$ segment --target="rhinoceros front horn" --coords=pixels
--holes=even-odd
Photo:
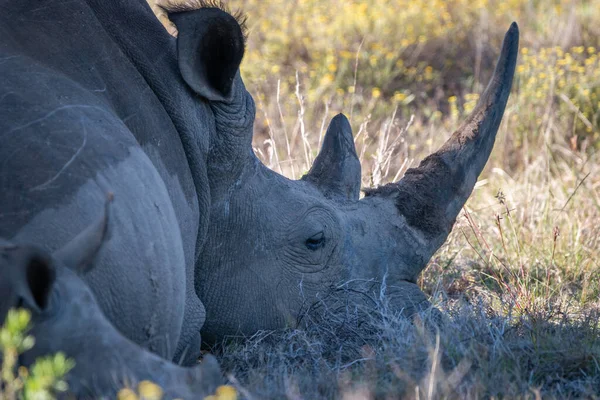
[[[356,153],[351,127],[349,122],[343,114],[339,114],[332,119],[325,136],[321,150],[308,173],[301,179],[312,183],[322,192],[325,197],[335,200],[348,201],[358,201],[360,193],[361,173],[360,162]]]
[[[431,255],[444,241],[451,229],[459,212],[470,195],[478,177],[489,158],[511,89],[518,51],[519,32],[517,24],[513,23],[505,36],[501,53],[494,73],[489,84],[472,113],[462,125],[440,149],[423,160],[418,167],[407,170],[405,176],[398,182],[367,191],[366,196],[388,196],[395,201],[397,208],[411,228],[421,232],[430,244]]]
[[[109,206],[113,199],[112,193],[107,196],[104,209],[100,217],[80,233],[63,247],[55,252],[53,255],[55,259],[61,261],[66,266],[75,270],[81,274],[85,274],[92,268],[94,259],[101,247],[106,237],[108,221]]]

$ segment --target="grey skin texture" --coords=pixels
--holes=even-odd
[[[108,191],[115,194],[111,217],[111,234],[95,259],[95,268],[82,277],[95,296],[99,307],[116,329],[127,338],[166,359],[189,365],[200,355],[200,330],[205,318],[204,308],[195,291],[195,267],[205,242],[210,208],[210,188],[207,180],[206,159],[218,119],[209,103],[219,101],[226,105],[230,98],[231,84],[243,55],[244,37],[238,22],[230,15],[213,7],[195,11],[188,27],[181,27],[179,43],[164,30],[145,0],[82,0],[45,2],[42,6],[38,0],[0,0],[0,238],[16,243],[34,243],[50,254],[61,248],[93,221]],[[194,87],[185,82],[177,60],[197,60]]]
[[[204,341],[213,342],[230,335],[249,335],[260,329],[271,329],[296,324],[305,310],[327,296],[331,289],[346,283],[353,291],[370,295],[378,293],[383,283],[394,307],[410,315],[428,306],[426,297],[416,285],[416,280],[434,253],[446,239],[459,212],[469,196],[491,152],[511,88],[518,51],[518,26],[513,22],[506,35],[494,75],[472,114],[439,150],[422,161],[417,168],[409,169],[401,181],[366,191],[366,196],[359,201],[361,171],[349,122],[342,114],[333,118],[326,134],[321,151],[307,175],[296,181],[288,179],[266,168],[253,153],[251,146],[256,105],[237,75],[229,103],[210,103],[216,119],[216,131],[207,161],[211,198],[210,219],[206,244],[196,271],[196,287],[207,313],[207,321],[202,331]],[[180,23],[174,19],[181,35]]]
[[[0,320],[4,321],[7,311],[11,308],[21,307],[31,311],[33,328],[30,332],[36,340],[34,347],[19,357],[19,364],[28,367],[39,357],[62,352],[75,361],[75,367],[68,375],[69,393],[79,398],[97,398],[103,396],[114,398],[119,389],[146,380],[151,380],[162,387],[167,398],[201,398],[214,392],[221,380],[221,375],[216,360],[210,356],[194,369],[181,367],[159,357],[122,336],[106,318],[100,309],[91,290],[82,279],[94,268],[94,259],[105,238],[108,222],[106,212],[64,247],[51,255],[36,246],[0,241]]]

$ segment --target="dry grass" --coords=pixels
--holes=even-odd
[[[591,397],[600,390],[600,379],[597,360],[600,354],[597,329],[599,320],[598,312],[573,312],[558,305],[544,312],[520,315],[509,299],[504,300],[505,311],[500,312],[489,301],[481,299],[472,304],[467,300],[444,301],[441,308],[448,316],[445,326],[439,331],[423,328],[422,321],[428,322],[431,316],[425,315],[414,323],[389,310],[383,297],[374,310],[348,307],[345,313],[325,311],[313,317],[307,329],[259,333],[243,343],[230,344],[221,349],[220,362],[250,399],[324,399],[333,398],[356,399],[434,398],[535,397],[536,392],[545,398],[560,397]]]
[[[419,284],[440,310],[448,315],[445,325],[439,332],[405,320],[387,307],[385,296],[378,296],[376,311],[349,304],[340,315],[324,309],[309,317],[308,329],[260,333],[243,343],[229,343],[218,350],[223,366],[248,398],[299,399],[340,398],[348,399],[509,397],[514,398],[596,398],[600,392],[600,347],[598,343],[600,271],[600,63],[597,53],[600,1],[450,1],[443,7],[435,1],[413,2],[406,14],[403,0],[332,2],[297,1],[287,2],[229,1],[247,9],[250,32],[249,53],[242,66],[249,91],[255,95],[258,111],[255,152],[274,170],[297,179],[310,168],[330,117],[343,111],[351,120],[363,169],[363,186],[369,187],[399,179],[406,170],[443,143],[477,101],[477,94],[489,78],[504,30],[514,18],[521,25],[522,48],[514,87],[491,159],[447,242],[432,259]],[[407,28],[420,23],[418,18],[441,20],[410,37]],[[292,25],[301,21],[311,21],[310,29]]]

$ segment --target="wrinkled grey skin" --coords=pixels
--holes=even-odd
[[[408,170],[402,181],[366,191],[366,196],[360,200],[360,166],[354,146],[350,124],[342,114],[331,121],[320,153],[308,174],[298,181],[290,180],[266,168],[255,156],[251,147],[255,109],[254,103],[238,75],[235,81],[232,102],[210,104],[216,118],[216,132],[208,159],[208,174],[211,196],[210,218],[207,241],[196,271],[196,287],[207,313],[207,321],[202,331],[204,340],[217,341],[227,335],[250,334],[260,329],[270,329],[295,324],[302,312],[325,296],[333,285],[353,281],[354,289],[379,291],[379,283],[385,282],[392,303],[409,315],[427,306],[427,300],[416,284],[417,278],[434,253],[446,239],[459,212],[469,196],[491,152],[511,88],[518,50],[518,28],[514,23],[507,33],[495,72],[477,107],[467,120],[437,152],[429,156],[416,168]]]
[[[206,159],[217,120],[209,104],[213,101],[228,103],[231,85],[243,54],[243,33],[234,17],[218,9],[208,8],[192,12],[180,32],[178,42],[158,22],[145,0],[88,0],[52,1],[41,6],[39,0],[0,0],[0,237],[15,243],[34,243],[50,254],[61,248],[92,222],[104,202],[106,191],[115,193],[111,217],[111,234],[95,259],[96,267],[82,277],[95,296],[98,305],[113,326],[127,338],[166,359],[190,366],[200,354],[200,330],[204,320],[204,309],[195,291],[195,267],[206,238],[209,214],[210,194],[206,171]],[[194,80],[190,85],[182,78],[190,73],[179,67],[178,60],[196,60]]]
[[[103,214],[99,219],[76,237],[63,248],[51,255],[35,246],[24,244],[13,244],[0,239],[0,321],[4,321],[8,309],[20,307],[31,311],[33,328],[29,333],[35,337],[35,346],[19,357],[19,365],[30,366],[37,358],[61,351],[75,361],[75,367],[68,375],[69,393],[81,398],[114,397],[118,390],[129,385],[134,385],[142,380],[150,380],[160,385],[168,398],[201,398],[214,392],[222,379],[215,359],[209,356],[196,368],[184,368],[158,357],[122,336],[106,318],[100,309],[91,290],[81,278],[91,271],[96,254],[104,240],[107,226],[107,215]]]

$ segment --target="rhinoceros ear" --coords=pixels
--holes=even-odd
[[[198,94],[210,101],[227,101],[230,97],[234,79],[238,70],[245,51],[245,36],[238,20],[228,13],[216,7],[208,7],[192,11],[181,12],[170,14],[170,18],[175,24],[179,32],[177,42],[178,62],[181,73],[187,84]]]
[[[19,247],[15,246],[11,251],[12,255],[11,259],[18,273],[9,278],[9,282],[13,287],[14,293],[18,296],[19,302],[19,307],[23,305],[32,310],[38,312],[45,310],[48,305],[53,286],[56,276],[56,271],[51,259],[48,254],[41,250],[30,246]]]
[[[351,127],[347,118],[343,114],[339,114],[332,119],[325,136],[321,150],[308,173],[301,179],[313,183],[327,198],[347,201],[357,201],[360,195],[361,167],[355,148]]]
[[[112,192],[108,197],[102,215],[93,223],[85,229],[69,242],[62,248],[56,251],[53,255],[55,259],[82,275],[88,272],[92,269],[94,259],[101,247],[105,239],[107,231],[109,206],[113,198]]]

